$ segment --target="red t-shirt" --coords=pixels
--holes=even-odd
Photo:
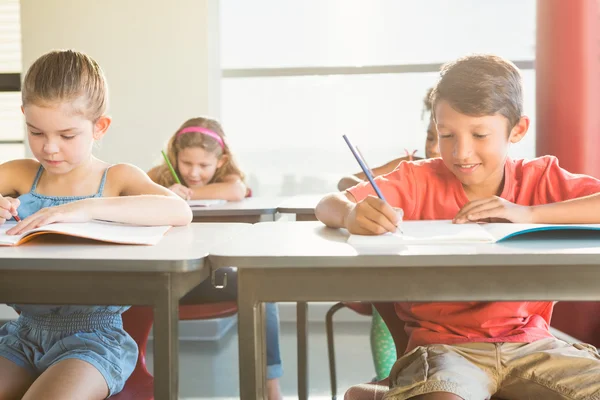
[[[548,330],[553,307],[553,302],[447,302],[421,303],[397,303],[395,307],[397,314],[406,324],[406,330],[409,337],[408,351],[416,347],[431,344],[447,344],[471,342],[530,342],[552,336]],[[404,220],[444,220],[453,219],[460,209],[469,201],[460,182],[444,165],[441,158],[411,162],[401,162],[395,170],[386,175],[375,178],[389,205],[404,208]],[[500,197],[516,204],[529,206],[552,203],[580,197],[600,192],[600,180],[584,175],[572,174],[559,167],[558,160],[550,155],[531,160],[507,160],[505,167],[505,183]],[[368,181],[347,190],[358,201],[375,194]]]

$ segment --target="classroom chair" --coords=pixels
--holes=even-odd
[[[124,329],[135,340],[139,350],[137,362],[134,371],[127,381],[122,391],[110,399],[117,400],[132,400],[136,399],[143,400],[153,400],[154,396],[153,377],[146,368],[146,350],[149,333],[153,322],[153,311],[151,307],[145,306],[133,306],[122,315]]]
[[[329,309],[326,315],[326,332],[328,352],[330,380],[332,399],[335,400],[337,395],[337,383],[335,359],[333,328],[333,316],[339,309],[348,308],[361,315],[368,316],[372,316],[372,304],[364,302],[338,302]]]
[[[127,381],[123,390],[115,396],[111,396],[111,400],[154,400],[154,394],[153,377],[148,371],[146,365],[146,356],[148,336],[153,322],[153,311],[151,307],[145,306],[133,306],[123,314],[123,321],[124,329],[130,334],[137,344],[139,349],[138,359],[134,371]],[[180,320],[192,320],[207,319],[227,317],[233,315],[237,312],[237,303],[234,301],[228,302],[208,303],[199,305],[187,306],[180,306]]]
[[[408,344],[408,338],[404,330],[404,322],[399,319],[394,308],[394,303],[372,303],[385,322],[393,338],[396,349],[397,357],[400,358],[403,354]],[[363,384],[351,387],[344,395],[344,400],[381,400],[389,388],[389,378],[380,381]],[[376,388],[376,394],[371,390]],[[367,386],[370,390],[364,390]]]

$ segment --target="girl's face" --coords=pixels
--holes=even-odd
[[[67,173],[90,159],[94,141],[102,137],[110,124],[110,118],[102,117],[95,123],[78,113],[74,112],[72,102],[62,102],[51,106],[44,107],[32,104],[22,107],[28,131],[28,140],[31,151],[35,157],[47,171],[59,174]]]
[[[217,158],[215,154],[200,147],[189,147],[180,150],[177,159],[177,164],[178,170],[186,185],[190,188],[205,186],[211,181],[217,170],[224,164],[224,157]]]

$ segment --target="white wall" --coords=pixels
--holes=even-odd
[[[51,49],[72,48],[89,54],[101,65],[107,77],[110,91],[110,114],[113,118],[113,125],[95,153],[102,159],[111,163],[130,162],[146,170],[160,159],[160,149],[183,121],[193,116],[208,115],[219,118],[220,77],[218,27],[218,0],[84,0],[21,0],[23,74],[36,58]]]

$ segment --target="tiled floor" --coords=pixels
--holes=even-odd
[[[218,342],[180,342],[180,395],[182,399],[230,399],[239,398],[237,338],[237,333],[235,327]],[[375,374],[371,358],[369,336],[369,322],[341,322],[335,324],[335,339],[338,376],[338,398],[342,397],[346,388],[353,384],[369,381]],[[310,399],[331,399],[325,329],[324,323],[310,322],[309,335],[309,371]],[[281,382],[284,398],[289,399],[297,398],[296,340],[295,323],[281,322],[281,349],[285,372]],[[148,366],[152,367],[152,343],[149,344]]]

